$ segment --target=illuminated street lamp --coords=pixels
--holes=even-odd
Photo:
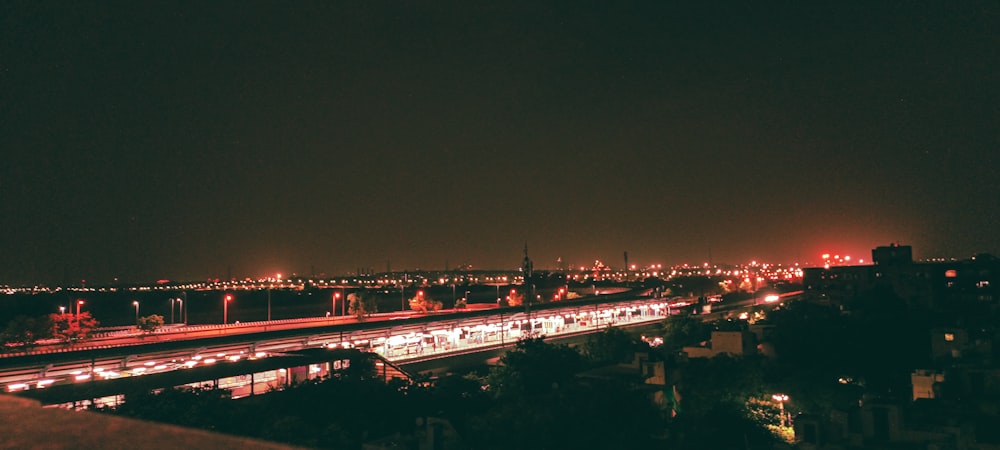
[[[135,319],[136,325],[138,328],[139,322],[139,302],[136,300],[132,302],[135,308]]]
[[[76,317],[77,321],[79,319],[81,306],[85,303],[84,300],[80,299],[78,299],[77,304],[76,313]]]
[[[174,315],[175,301],[178,300],[174,298],[170,298],[171,303],[170,322],[172,324],[174,324],[175,320],[174,319]]]
[[[782,394],[772,394],[772,399],[779,403],[780,412],[781,416],[781,426],[786,426],[786,418],[784,405],[789,399],[788,395]]]
[[[339,292],[335,292],[332,297],[332,304],[331,313],[335,315],[336,311],[336,304],[341,298],[341,293]]]
[[[226,294],[224,297],[224,325],[228,325],[228,305],[233,299],[233,298],[232,294]]]
[[[61,315],[65,314],[66,307],[64,306],[59,306],[60,314]]]

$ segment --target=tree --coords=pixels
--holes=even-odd
[[[90,312],[85,311],[78,314],[67,313],[61,314],[52,314],[49,316],[52,324],[52,335],[64,342],[69,343],[85,340],[90,336],[94,329],[99,326],[99,322],[91,316]]]
[[[409,306],[411,310],[421,312],[438,311],[443,308],[443,303],[425,296],[422,292],[409,300]]]
[[[377,303],[375,297],[364,294],[360,292],[356,292],[348,295],[347,299],[349,303],[349,312],[356,317],[357,321],[363,321],[369,316],[377,311]]]
[[[678,315],[676,316],[671,316],[662,323],[663,329],[663,340],[666,347],[672,349],[678,349],[705,341],[711,338],[712,327],[703,321],[698,317],[694,317],[687,315]]]
[[[137,327],[142,331],[148,333],[152,333],[164,325],[164,318],[159,315],[154,314],[152,315],[139,318]]]
[[[52,326],[47,317],[34,318],[21,315],[16,317],[8,323],[1,335],[4,342],[14,344],[22,345],[26,347],[32,345],[38,340],[52,337]]]
[[[631,357],[635,350],[637,345],[637,340],[632,336],[621,328],[608,326],[600,333],[590,335],[584,347],[586,354],[590,360],[598,364],[611,364],[625,362]]]
[[[514,307],[521,306],[524,302],[524,295],[517,291],[512,289],[510,294],[507,298],[507,306]]]
[[[503,355],[500,359],[501,364],[493,369],[488,377],[491,388],[498,397],[510,395],[532,395],[548,391],[568,382],[583,366],[583,359],[578,351],[565,345],[547,343],[541,338],[527,338],[519,341],[514,348]]]

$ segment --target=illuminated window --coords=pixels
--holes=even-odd
[[[945,277],[948,278],[953,278],[957,277],[957,271],[953,269],[951,269],[945,271]]]
[[[945,341],[950,342],[954,341],[954,334],[952,333],[945,333],[944,336]]]

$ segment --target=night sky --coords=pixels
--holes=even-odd
[[[468,263],[477,268],[517,268],[525,241],[537,268],[557,267],[557,258],[578,267],[598,259],[620,267],[625,250],[633,263],[814,262],[824,251],[868,259],[872,247],[896,242],[914,246],[915,257],[968,257],[977,252],[999,253],[1000,176],[1000,4],[994,1],[806,2],[532,2],[520,2],[246,2],[2,2],[0,14],[0,283],[35,283],[183,280],[298,272],[347,273],[359,268],[436,269]]]

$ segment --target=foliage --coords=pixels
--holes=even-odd
[[[794,302],[769,313],[767,321],[776,326],[770,338],[780,363],[793,363],[796,368],[785,371],[793,378],[791,382],[811,391],[818,387],[804,379],[810,377],[822,381],[824,396],[829,397],[831,402],[843,402],[843,395],[855,396],[851,393],[827,385],[843,375],[865,380],[870,389],[883,392],[909,389],[909,375],[913,367],[920,367],[928,363],[927,319],[912,315],[900,306],[900,301],[889,293],[869,292],[859,296],[852,315],[843,315],[837,308],[805,302]]]
[[[194,389],[166,389],[158,393],[126,394],[125,403],[115,409],[115,413],[131,417],[278,441],[306,447],[335,448],[359,448],[365,440],[399,431],[408,432],[416,420],[415,408],[405,393],[377,379],[338,378],[328,380],[305,383],[264,395],[232,400],[228,390],[210,388]]]
[[[419,294],[409,300],[409,306],[411,310],[425,313],[429,311],[438,311],[442,309],[443,305],[442,301],[434,300],[422,294]]]
[[[142,331],[147,333],[151,333],[156,331],[156,330],[164,325],[164,318],[159,315],[154,314],[149,316],[141,317],[138,320],[137,327]]]
[[[463,309],[467,308],[467,299],[463,298],[456,300],[455,303],[454,308],[457,309]]]
[[[584,347],[585,353],[592,362],[599,364],[611,364],[625,362],[631,358],[639,342],[635,337],[618,327],[607,326],[601,333],[591,334],[588,339]]]
[[[685,368],[684,376],[679,389],[682,397],[681,406],[685,413],[700,416],[719,405],[728,404],[736,408],[743,408],[748,398],[767,395],[764,382],[764,374],[757,358],[731,357],[724,354],[710,359],[702,358],[693,358]]]
[[[753,358],[733,358],[723,354],[711,359],[699,358],[690,360],[685,368],[683,378],[678,388],[680,404],[677,417],[671,425],[675,448],[746,448],[743,446],[764,447],[774,441],[774,436],[767,427],[773,420],[773,416],[755,414],[748,406],[750,398],[769,398],[771,393],[766,390],[760,360]]]
[[[359,292],[348,294],[347,299],[349,303],[348,310],[350,314],[354,316],[359,321],[363,321],[369,316],[377,312],[377,302],[375,297]]]
[[[665,348],[674,350],[693,345],[711,339],[712,326],[706,323],[699,317],[682,314],[671,316],[661,323],[662,329],[662,335]]]
[[[16,317],[10,321],[0,335],[5,343],[17,344],[26,346],[30,346],[40,339],[46,339],[52,337],[52,325],[47,317],[34,318],[21,315]]]
[[[53,327],[52,336],[66,343],[78,342],[89,338],[93,331],[99,326],[99,322],[91,316],[90,312],[86,311],[77,314],[68,313],[60,314],[52,314],[49,316]]]
[[[757,421],[750,417],[745,407],[729,403],[716,405],[700,416],[680,415],[670,423],[670,444],[668,448],[675,449],[713,449],[733,449],[774,448],[777,439],[766,424]]]
[[[650,438],[664,428],[660,413],[645,391],[626,381],[579,378],[575,375],[584,367],[584,360],[578,351],[567,346],[547,343],[540,338],[520,340],[516,347],[501,358],[501,365],[493,369],[487,378],[494,406],[482,409],[468,419],[468,435],[475,447],[491,449],[528,448],[647,448],[654,441]],[[615,334],[613,340],[623,337]]]
[[[510,294],[506,299],[507,306],[513,307],[517,307],[523,305],[524,301],[524,295],[518,291],[512,290]]]
[[[546,392],[505,397],[496,401],[495,405],[472,418],[467,435],[475,448],[496,449],[612,449],[655,448],[651,435],[658,434],[664,427],[659,414],[648,395],[629,384],[608,380],[591,380],[586,382],[574,378]]]
[[[534,395],[554,389],[573,378],[574,374],[583,367],[583,359],[577,351],[565,345],[547,343],[541,338],[527,338],[517,342],[516,346],[501,357],[499,366],[493,368],[488,377],[490,388],[497,397],[512,395]]]

